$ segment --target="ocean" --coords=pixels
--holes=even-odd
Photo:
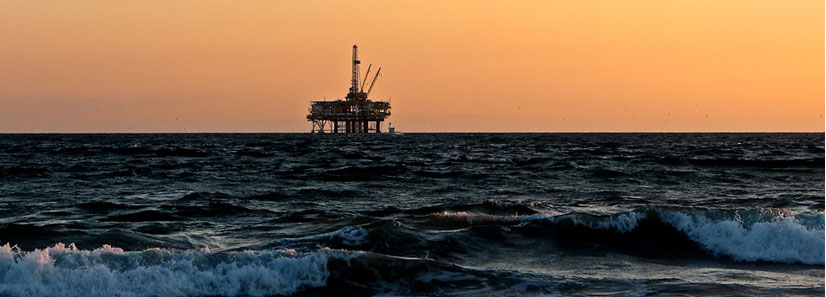
[[[824,133],[776,134],[624,134],[404,134],[390,135],[227,134],[0,134],[0,296],[450,296],[634,296],[803,295],[824,296]]]

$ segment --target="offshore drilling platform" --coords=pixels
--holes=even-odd
[[[312,122],[312,128],[311,133],[381,133],[381,123],[390,116],[390,103],[385,101],[373,101],[368,98],[381,71],[381,66],[376,72],[366,92],[363,91],[373,65],[369,65],[363,81],[359,84],[359,68],[360,62],[357,55],[357,45],[353,45],[351,86],[344,100],[339,99],[334,101],[311,101],[307,120]]]

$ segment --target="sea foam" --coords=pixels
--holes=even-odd
[[[328,254],[324,250],[309,254],[298,254],[290,250],[273,250],[211,253],[208,249],[196,251],[178,251],[159,249],[131,252],[108,246],[92,250],[82,250],[61,243],[52,247],[25,252],[6,244],[0,247],[0,295],[5,296],[220,296],[263,296],[291,294],[304,287],[323,287],[329,274],[326,267]]]

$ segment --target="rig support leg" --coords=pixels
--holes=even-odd
[[[376,121],[376,126],[375,124],[376,129],[375,129],[377,134],[382,132],[380,128],[381,124],[380,124],[381,122],[380,121]]]

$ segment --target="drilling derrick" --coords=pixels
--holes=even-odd
[[[358,59],[357,54],[358,52],[357,45],[353,45],[352,64],[352,73],[351,86],[348,94],[354,94],[359,92],[359,66],[360,62]]]
[[[390,104],[386,101],[374,101],[367,98],[381,72],[380,66],[370,84],[365,94],[364,90],[372,65],[368,67],[364,80],[359,85],[360,69],[359,71],[358,46],[353,44],[351,83],[349,90],[344,100],[340,99],[333,101],[311,101],[307,120],[312,122],[311,133],[381,133],[381,123],[390,116]]]

